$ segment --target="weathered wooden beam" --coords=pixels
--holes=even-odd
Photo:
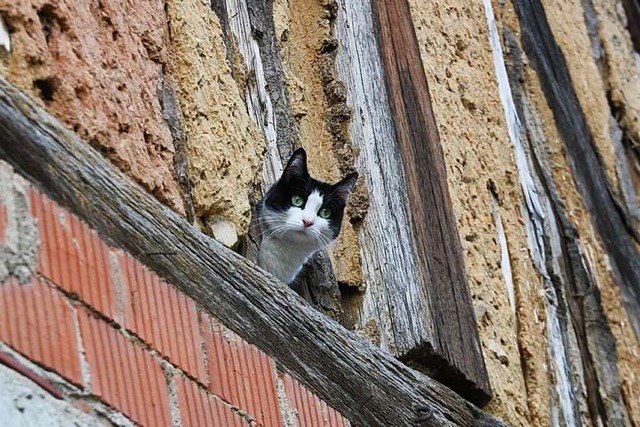
[[[385,80],[397,137],[397,148],[402,156],[408,198],[406,202],[412,233],[411,245],[416,256],[417,280],[422,292],[418,302],[421,306],[415,321],[427,323],[426,333],[418,345],[404,350],[404,358],[419,361],[425,361],[434,377],[474,402],[482,405],[490,399],[491,392],[477,331],[477,326],[468,284],[461,246],[448,190],[446,167],[432,105],[427,81],[420,54],[420,50],[407,0],[374,0],[373,7],[379,47],[385,71]],[[383,145],[389,141],[378,141]]]
[[[627,28],[631,36],[635,51],[640,54],[640,0],[623,0],[623,5],[627,19]]]
[[[504,425],[437,382],[409,368],[385,352],[371,345],[313,309],[288,288],[254,265],[198,231],[176,214],[145,192],[94,150],[0,76],[0,158],[7,161],[54,199],[86,221],[108,241],[128,251],[199,304],[207,312],[220,319],[235,332],[270,355],[290,373],[353,422],[368,426],[413,426],[415,406],[431,406],[435,411],[429,426],[500,426]],[[160,251],[173,251],[176,255],[154,255]]]
[[[620,289],[624,306],[637,337],[640,337],[640,258],[633,235],[629,230],[623,214],[617,205],[601,164],[589,126],[574,89],[566,62],[549,26],[543,6],[539,0],[513,0],[521,29],[524,49],[538,75],[547,101],[553,113],[556,124],[567,154],[577,188],[591,217],[609,258],[615,280]]]
[[[429,325],[415,319],[422,319],[422,285],[418,279],[416,256],[410,243],[412,234],[407,206],[407,193],[401,156],[395,145],[396,135],[384,80],[384,71],[375,35],[371,0],[341,0],[336,20],[336,37],[341,42],[336,57],[336,72],[347,88],[347,104],[354,112],[349,130],[352,144],[359,152],[356,161],[357,167],[369,190],[369,208],[359,231],[363,275],[365,286],[364,293],[344,300],[344,324],[364,332],[378,345],[397,356],[401,356],[430,336]]]
[[[547,321],[548,356],[556,365],[553,383],[557,392],[552,395],[550,402],[553,411],[568,425],[587,425],[602,422],[606,425],[628,425],[617,364],[616,343],[601,302],[600,292],[584,255],[581,240],[565,209],[563,201],[551,174],[552,163],[545,147],[544,129],[526,89],[524,74],[525,65],[522,51],[515,37],[507,28],[502,29],[508,60],[504,56],[490,0],[484,0],[499,87],[511,138],[515,148],[520,180],[526,202],[525,219],[530,253],[548,294]],[[586,393],[573,393],[579,389],[586,389]]]

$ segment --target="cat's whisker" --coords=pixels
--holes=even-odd
[[[320,248],[324,248],[328,246],[331,242],[330,240],[323,235],[320,231],[316,230],[315,229],[313,235],[314,239],[319,243]]]
[[[267,236],[262,239],[262,243],[263,245],[272,238],[277,237],[278,237],[279,234],[282,235],[289,229],[286,225],[282,225],[277,227],[274,229],[270,230],[268,230],[272,232]]]
[[[257,237],[260,238],[261,238],[268,233],[271,233],[274,229],[274,227],[278,228],[284,226],[281,224],[275,224],[277,225],[272,225],[268,227],[265,227],[265,230],[259,233]]]
[[[329,246],[330,246],[331,242],[333,241],[323,235],[321,235],[321,239],[322,239],[324,243],[323,247],[325,248]]]

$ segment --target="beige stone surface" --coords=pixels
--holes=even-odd
[[[606,79],[605,83],[610,92],[610,100],[621,115],[618,119],[626,134],[635,146],[640,145],[640,73],[633,59],[635,55],[630,37],[626,29],[626,20],[621,1],[601,0],[594,0],[594,6],[599,22],[599,36],[605,52]],[[633,333],[621,302],[621,293],[615,284],[607,274],[600,286],[608,319],[617,342],[620,376],[629,414],[635,424],[640,426],[640,343]],[[640,194],[640,171],[636,168],[631,168],[636,194]],[[602,273],[610,270],[602,256],[597,260]],[[630,160],[629,164],[638,164]]]
[[[153,1],[124,2],[116,0],[103,0],[96,2],[77,0],[0,0],[0,11],[10,32],[12,49],[10,54],[0,54],[0,72],[21,89],[39,101],[47,110],[111,160],[116,165],[159,199],[184,215],[183,201],[173,169],[174,146],[170,132],[164,121],[158,95],[162,69],[167,57],[166,16],[161,2]]]
[[[593,1],[601,26],[600,39],[606,50],[608,81],[603,81],[592,55],[582,16],[582,5],[580,1],[546,1],[544,3],[551,28],[567,60],[577,94],[595,138],[597,148],[602,156],[610,183],[617,186],[615,159],[608,127],[603,124],[610,112],[605,89],[612,88],[612,98],[619,104],[624,103],[622,122],[631,132],[638,132],[638,105],[640,105],[638,75],[633,73],[633,65],[629,36],[613,18],[617,16],[616,2]],[[552,171],[572,222],[576,225],[589,262],[589,268],[594,272],[602,297],[603,306],[617,344],[619,373],[629,414],[637,425],[640,419],[640,409],[637,404],[640,400],[640,344],[636,338],[623,306],[620,291],[613,279],[604,249],[573,180],[562,143],[556,133],[551,113],[539,89],[535,87],[535,78],[532,73],[528,80],[538,100],[537,110],[543,113],[547,127],[546,133],[549,138],[554,167]],[[582,42],[588,43],[583,47],[578,44]]]
[[[626,30],[627,20],[621,0],[593,0],[594,9],[598,20],[598,36],[604,52],[603,63],[603,73],[604,84],[608,91],[609,102],[616,111],[615,116],[630,142],[631,146],[640,147],[640,70],[634,60],[638,55],[634,50],[630,35]],[[629,168],[637,199],[640,201],[640,166],[636,155],[636,159],[628,159]],[[627,156],[634,153],[629,149]]]
[[[619,289],[613,279],[605,252],[589,216],[582,203],[581,197],[575,186],[565,155],[562,141],[556,131],[552,113],[546,102],[544,95],[537,84],[535,74],[529,69],[527,82],[536,82],[528,85],[531,96],[545,126],[545,135],[549,144],[549,151],[554,165],[552,172],[559,192],[565,204],[566,213],[578,231],[588,263],[588,267],[595,277],[597,285],[601,293],[603,307],[616,341],[618,356],[618,369],[623,388],[627,397],[627,410],[637,421],[637,407],[631,403],[639,400],[640,380],[640,348],[628,319],[622,303],[622,299]]]
[[[341,159],[337,158],[335,151],[335,136],[329,131],[329,126],[332,122],[330,107],[324,93],[323,73],[333,70],[333,65],[328,57],[320,53],[323,43],[330,38],[331,23],[327,9],[333,3],[329,0],[318,1],[298,0],[275,0],[274,5],[274,19],[277,37],[280,43],[282,61],[292,106],[297,122],[301,145],[307,150],[310,171],[313,176],[322,181],[333,183],[341,179]],[[360,251],[356,234],[348,218],[350,211],[348,207],[340,236],[329,251],[337,280],[341,283],[351,286],[360,287],[363,282],[360,266]]]
[[[557,132],[552,112],[547,103],[535,73],[530,67],[526,67],[525,81],[528,92],[541,119],[551,161],[554,181],[565,205],[565,211],[572,223],[576,226],[589,268],[594,275],[601,294],[603,307],[616,341],[619,374],[627,410],[634,423],[638,424],[639,409],[637,403],[640,399],[640,347],[623,307],[620,292],[612,277],[605,252],[574,182],[562,142]],[[571,51],[578,48],[570,39],[588,40],[584,23],[581,17],[581,2],[572,2],[571,7],[565,2],[549,2],[545,3],[550,24],[568,62],[574,85],[585,91],[595,92],[610,86],[628,87],[624,102],[633,108],[636,90],[627,86],[637,78],[632,76],[628,69],[635,67],[632,60],[624,61],[621,57],[625,52],[612,53],[612,58],[617,58],[616,66],[611,64],[609,82],[598,82],[600,76],[589,47],[589,51]],[[604,93],[596,94],[579,95],[580,102],[593,129],[595,120],[603,120],[609,109]],[[600,39],[608,51],[606,37],[619,42],[627,36],[619,25],[614,29],[609,21],[600,33]],[[507,12],[502,18],[514,34],[520,33],[512,8],[506,8]],[[610,137],[604,133],[596,136],[598,149],[608,151],[607,144],[611,147]],[[608,159],[605,163],[609,179],[615,175],[615,159]],[[596,11],[601,14],[609,2],[595,0]],[[624,118],[623,124],[631,128],[634,118]],[[566,20],[554,14],[560,10],[567,16]],[[590,88],[584,85],[589,80],[595,85]],[[601,22],[606,18],[599,14]],[[582,76],[578,73],[591,73]]]
[[[627,22],[621,0],[593,0],[594,7],[599,23],[599,38],[605,53],[604,61],[606,78],[605,85],[610,91],[610,98],[614,106],[619,109],[621,116],[619,120],[628,131],[629,135],[636,146],[640,144],[640,74],[633,60],[635,53],[630,36],[626,29]]]
[[[551,30],[566,59],[572,82],[581,106],[585,114],[598,151],[603,161],[608,178],[613,188],[618,189],[618,179],[615,169],[616,159],[613,145],[611,141],[610,112],[606,96],[606,88],[598,70],[598,66],[593,59],[591,44],[588,34],[581,0],[542,0]]]
[[[243,90],[232,77],[230,65],[226,62],[226,52],[219,20],[205,1],[197,0],[167,1],[172,52],[170,60],[171,71],[178,83],[179,100],[184,119],[184,129],[187,136],[191,185],[195,213],[202,223],[207,223],[211,217],[216,216],[216,221],[229,221],[236,225],[238,236],[247,234],[250,217],[249,192],[259,181],[265,142],[264,138],[250,118],[243,97]]]
[[[512,146],[507,133],[503,109],[500,101],[484,11],[482,3],[453,0],[442,2],[423,2],[411,0],[410,4],[445,155],[450,193],[462,243],[471,290],[478,317],[479,332],[494,398],[486,409],[513,426],[542,425],[549,421],[545,310],[542,280],[537,276],[529,255],[523,223],[520,216],[523,200]],[[517,319],[510,306],[505,280],[501,266],[501,253],[492,211],[492,197],[489,187],[494,188],[498,199],[508,245],[515,286]]]

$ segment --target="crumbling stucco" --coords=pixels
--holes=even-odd
[[[572,220],[577,226],[591,268],[596,277],[596,283],[602,295],[602,303],[617,344],[618,368],[628,413],[635,423],[639,422],[640,411],[637,404],[640,398],[640,345],[629,322],[623,306],[620,292],[612,276],[606,254],[574,182],[562,143],[551,127],[554,122],[542,95],[540,93],[538,111],[545,111],[546,119],[544,123],[549,125],[546,134],[555,136],[550,139],[550,151],[555,166],[552,170],[554,177]],[[611,187],[618,190],[617,167],[615,158],[610,159],[607,153],[613,150],[611,132],[599,134],[597,119],[607,120],[612,113],[605,95],[606,84],[602,80],[590,50],[583,51],[581,46],[576,46],[570,41],[578,38],[578,33],[587,34],[585,23],[578,21],[572,24],[557,13],[555,5],[544,2],[550,25],[567,61],[574,85],[595,139],[597,148],[603,159]],[[633,82],[628,69],[634,66],[630,62],[625,66],[607,67],[610,80],[616,87],[614,96],[618,102],[625,100],[629,112],[622,121],[632,130],[637,124],[637,118],[633,119],[633,110],[640,101],[637,97],[638,86],[625,91],[624,87]],[[624,39],[629,36],[619,28],[615,34],[607,33],[613,23],[609,22],[601,31],[600,40],[618,40],[620,47],[624,46]],[[565,14],[578,16],[583,11],[581,2],[570,2],[571,9],[565,8]],[[606,21],[605,9],[600,2],[594,2],[598,15]],[[579,68],[575,63],[588,64],[587,69]],[[611,46],[608,47],[607,59],[611,53]],[[630,40],[626,46],[630,50]],[[537,81],[531,77],[530,82]],[[591,86],[585,84],[591,81]]]
[[[335,51],[339,43],[332,38],[332,27],[335,13],[339,13],[337,3],[332,0],[275,0],[274,5],[274,19],[276,35],[280,45],[282,61],[293,111],[298,127],[301,145],[307,150],[310,171],[313,176],[320,180],[333,183],[341,179],[347,171],[353,170],[355,154],[348,142],[347,129],[351,112],[346,105],[346,91],[341,83],[335,77]],[[363,282],[360,265],[360,252],[356,234],[350,218],[356,222],[361,219],[366,210],[366,192],[361,181],[353,198],[353,203],[347,207],[346,216],[340,236],[329,252],[337,281],[348,286],[361,287]]]
[[[609,97],[613,107],[617,109],[620,114],[617,118],[628,131],[634,144],[640,144],[640,74],[633,61],[635,54],[629,34],[626,30],[627,21],[621,1],[617,0],[592,0],[598,21],[598,35],[604,51],[604,64],[606,72],[606,87],[609,91]]]
[[[55,398],[26,378],[0,364],[0,412],[3,418],[3,425],[7,427],[20,427],[28,425],[39,426],[67,425],[84,426],[88,427],[99,425],[106,426],[110,424],[105,420],[101,422],[95,418],[74,407],[70,403]]]
[[[47,110],[111,160],[122,170],[137,181],[148,191],[180,213],[185,213],[179,187],[173,171],[174,148],[171,134],[163,118],[157,92],[166,55],[166,17],[161,2],[148,1],[131,3],[108,0],[89,2],[74,0],[51,1],[47,0],[0,0],[0,12],[9,30],[11,41],[11,53],[0,55],[0,72],[14,84],[40,102]]]
[[[235,224],[239,237],[247,233],[250,217],[249,192],[259,180],[265,143],[264,138],[250,118],[242,96],[243,90],[233,78],[227,57],[219,20],[206,2],[196,0],[180,1],[167,1],[173,55],[170,60],[172,74],[176,78],[188,147],[190,176],[195,214],[202,226],[208,225],[216,230],[220,221]]]
[[[0,286],[10,277],[15,277],[23,284],[30,283],[31,279],[36,272],[37,264],[37,259],[36,255],[39,243],[38,227],[30,214],[29,185],[24,179],[14,174],[12,168],[6,163],[0,160],[0,214],[5,216],[0,221],[7,225],[0,237]]]
[[[134,427],[134,423],[121,413],[107,406],[91,395],[66,382],[63,378],[52,372],[43,369],[4,344],[0,342],[0,351],[12,358],[42,379],[50,384],[64,395],[64,399],[58,399],[34,382],[0,363],[0,412],[3,416],[3,424],[8,427],[19,426],[64,426],[68,425],[92,427],[96,426],[113,427]]]
[[[618,189],[619,185],[616,170],[616,160],[613,144],[611,143],[610,110],[607,102],[605,85],[600,76],[597,64],[593,61],[592,47],[585,21],[582,0],[542,0],[552,32],[566,59],[574,87],[582,108],[587,118],[597,148],[605,167],[608,180],[613,184],[611,188]]]

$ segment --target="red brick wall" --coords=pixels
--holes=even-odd
[[[0,284],[0,341],[36,364],[59,375],[66,381],[142,426],[228,426],[255,425],[344,426],[349,425],[340,415],[287,375],[278,373],[272,359],[228,330],[217,320],[199,310],[195,303],[151,272],[130,255],[109,245],[84,223],[12,173],[6,164],[0,164],[0,179],[5,181],[4,188],[17,187],[30,207],[26,212],[39,236],[35,272],[26,284],[11,276]],[[13,207],[15,200],[0,196],[0,248],[9,245],[22,251],[20,236],[16,231],[17,215],[25,215]]]

